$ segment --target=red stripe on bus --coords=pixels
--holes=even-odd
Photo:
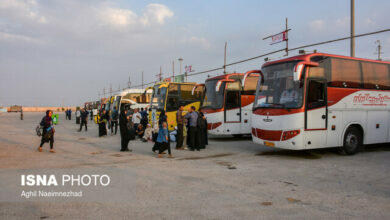
[[[280,141],[282,133],[282,130],[266,130],[255,128],[256,130],[256,137],[262,139],[262,140],[275,141]]]
[[[359,91],[361,91],[361,89],[350,89],[342,88],[328,87],[327,90],[328,102],[328,106],[330,106],[334,105],[347,96]]]
[[[207,124],[207,128],[208,130],[212,130],[222,125],[222,122],[219,122],[215,123],[209,123]]]

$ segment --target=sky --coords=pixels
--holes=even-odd
[[[180,72],[178,57],[183,59],[183,70],[185,65],[191,65],[195,72],[221,67],[223,63],[224,45],[227,41],[227,63],[236,61],[284,48],[284,43],[270,45],[270,40],[261,40],[267,36],[278,33],[285,28],[285,19],[288,18],[289,28],[289,48],[349,36],[350,32],[350,0],[281,0],[277,1],[261,0],[204,0],[194,1],[172,0],[163,1],[133,0],[0,0],[0,106],[8,106],[16,104],[26,106],[70,106],[83,105],[84,102],[97,100],[103,93],[103,87],[107,94],[111,85],[113,91],[127,87],[129,78],[132,85],[139,85],[142,81],[141,73],[144,72],[144,83],[155,81],[161,65],[164,78],[172,75],[172,61],[175,65],[175,75]],[[355,0],[355,33],[360,34],[390,28],[390,0]],[[384,59],[390,60],[390,32],[356,39],[356,57],[375,59],[376,47],[375,41],[380,40]],[[316,49],[320,52],[344,55],[349,55],[349,41],[339,42],[305,49],[308,51]],[[228,67],[227,72],[243,72],[260,68],[264,60],[259,59]],[[191,77],[187,80],[202,83],[207,77],[222,74],[222,70]],[[279,53],[268,56],[273,60],[281,58],[285,53]],[[289,54],[296,55],[298,50]]]

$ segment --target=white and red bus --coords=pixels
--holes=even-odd
[[[204,84],[199,84],[193,89],[195,90],[203,87],[204,91],[204,96],[201,105],[201,111],[206,116],[208,124],[208,133],[214,135],[226,135],[241,136],[246,134],[250,135],[251,131],[251,117],[256,88],[259,77],[260,70],[255,70],[247,72],[252,74],[246,78],[247,83],[243,87],[244,73],[237,73],[227,74],[207,79]]]
[[[266,63],[262,67],[261,71],[262,79],[258,82],[252,117],[252,135],[254,143],[280,148],[297,150],[332,147],[338,147],[342,153],[350,155],[356,153],[361,145],[368,144],[374,144],[390,142],[390,62],[386,62],[319,53],[302,55]]]

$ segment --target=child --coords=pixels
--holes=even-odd
[[[163,156],[163,152],[166,150],[168,150],[168,157],[171,158],[172,158],[170,145],[169,142],[169,134],[168,127],[166,122],[163,122],[162,127],[159,131],[157,139],[157,143],[159,147],[159,151],[158,158],[162,158]]]

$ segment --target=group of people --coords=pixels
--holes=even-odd
[[[121,139],[121,147],[120,151],[132,151],[128,147],[129,141],[138,138],[145,142],[152,139],[152,134],[151,127],[148,123],[148,116],[147,109],[142,108],[140,109],[132,109],[125,106],[120,113],[119,118],[119,123]]]
[[[164,157],[165,151],[168,151],[168,157],[173,158],[170,143],[176,140],[176,150],[183,150],[189,149],[191,151],[204,149],[208,143],[207,128],[207,121],[204,115],[192,105],[187,114],[184,114],[184,107],[182,104],[176,114],[177,127],[175,127],[175,130],[170,132],[168,128],[168,118],[164,110],[160,111],[159,120],[152,127],[148,122],[148,114],[147,109],[133,109],[128,106],[123,106],[120,112],[114,107],[110,114],[104,109],[98,112],[97,122],[99,127],[99,137],[107,136],[107,124],[111,130],[111,135],[116,135],[119,124],[121,140],[121,147],[120,151],[133,151],[128,146],[130,141],[137,138],[144,142],[154,142],[153,152],[158,152],[158,158]],[[54,152],[53,148],[54,138],[54,129],[52,119],[52,111],[46,111],[46,116],[42,119],[40,124],[43,128],[42,140],[38,150],[42,152],[42,145],[46,142],[50,142],[50,151]],[[80,122],[80,132],[84,125],[85,131],[87,131],[88,114],[93,114],[84,109],[80,109],[78,115]],[[66,119],[70,119],[71,110],[69,108],[66,112]]]
[[[66,120],[71,120],[72,112],[72,110],[70,109],[66,109],[65,112]]]
[[[207,124],[206,118],[202,112],[196,110],[195,106],[191,106],[191,107],[186,115],[183,115],[184,106],[180,106],[176,114],[177,128],[177,136],[176,149],[187,149],[183,145],[183,143],[187,144],[190,151],[198,150],[203,149],[208,145]]]
[[[158,151],[158,157],[161,158],[166,150],[168,150],[168,157],[172,157],[170,144],[171,140],[176,140],[176,150],[183,150],[188,149],[191,151],[197,150],[204,149],[208,143],[207,128],[207,121],[205,117],[202,112],[197,112],[195,107],[192,105],[187,114],[183,115],[184,107],[182,104],[176,114],[177,128],[169,134],[167,116],[164,110],[162,110],[159,116],[158,126],[158,130],[155,140],[154,138],[155,143],[153,149],[154,152]],[[186,144],[188,148],[185,146]]]

